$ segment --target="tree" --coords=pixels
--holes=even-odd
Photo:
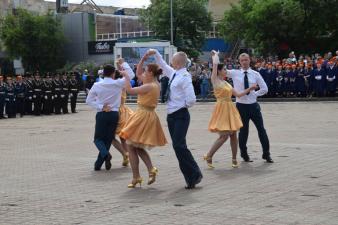
[[[8,15],[0,22],[0,37],[3,42],[7,52],[11,58],[21,58],[25,70],[30,71],[38,70],[43,71],[52,71],[63,66],[65,62],[63,49],[64,49],[65,38],[62,31],[60,22],[53,15],[38,16],[40,15],[34,15],[23,9],[17,10],[15,15]]]
[[[173,39],[174,45],[178,47],[178,49],[187,52],[192,57],[197,57],[201,48],[205,42],[206,32],[210,30],[212,21],[211,16],[206,7],[207,1],[205,0],[173,0]],[[150,6],[142,11],[141,18],[146,25],[149,25],[150,29],[156,32],[156,35],[163,39],[170,40],[170,33],[171,29],[170,24],[170,0],[165,1],[161,0],[151,0]]]
[[[325,51],[332,50],[338,47],[336,42],[338,34],[338,0],[329,1],[313,0],[241,0],[239,4],[232,6],[231,10],[225,12],[224,18],[220,25],[221,31],[227,40],[234,42],[239,38],[245,41],[248,46],[254,48],[263,54],[274,54],[285,55],[291,50],[307,53],[317,51]]]

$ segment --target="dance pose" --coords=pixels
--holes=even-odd
[[[143,64],[147,57],[147,55],[145,55],[138,64],[137,69],[137,78],[142,81],[143,86],[131,88],[130,80],[125,72],[121,72],[126,79],[125,83],[127,92],[131,94],[138,94],[138,108],[130,117],[127,121],[120,134],[120,136],[127,141],[131,168],[133,173],[133,178],[131,182],[128,186],[128,188],[134,188],[137,184],[141,184],[143,180],[140,174],[139,167],[139,157],[144,162],[148,170],[149,176],[148,185],[149,185],[155,182],[158,172],[157,168],[153,166],[150,156],[146,150],[158,146],[164,146],[167,142],[158,117],[155,111],[160,94],[160,85],[157,78],[162,74],[162,71],[157,64],[148,64],[144,72],[143,71]]]

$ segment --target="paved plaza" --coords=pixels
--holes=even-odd
[[[159,175],[156,183],[150,186],[144,184],[141,188],[127,189],[132,176],[130,167],[122,168],[120,154],[112,147],[112,170],[94,172],[93,165],[98,152],[93,144],[94,120],[95,112],[85,105],[78,105],[79,113],[75,114],[36,117],[30,116],[14,119],[0,120],[0,224],[89,224],[139,225],[144,224],[186,224],[197,225],[218,224],[241,225],[338,225],[338,102],[295,102],[291,103],[261,103],[266,128],[270,139],[272,157],[276,163],[267,165],[261,158],[261,148],[254,125],[250,123],[250,133],[248,147],[253,163],[240,162],[240,168],[236,169],[231,168],[231,154],[229,141],[214,156],[215,170],[208,169],[202,158],[218,135],[208,132],[207,127],[214,103],[199,103],[191,109],[191,123],[188,135],[188,144],[202,170],[204,178],[196,190],[185,190],[183,177],[180,173],[167,128],[165,106],[160,105],[157,110],[169,142],[167,146],[150,150],[154,165],[159,168]],[[148,176],[144,165],[141,163],[141,172],[146,181]]]

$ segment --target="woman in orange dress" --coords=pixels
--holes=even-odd
[[[208,129],[212,132],[220,134],[209,151],[204,157],[206,161],[209,168],[215,168],[212,164],[212,157],[216,152],[226,141],[230,135],[230,140],[232,152],[232,167],[236,168],[238,165],[236,157],[237,157],[237,147],[238,143],[237,136],[237,131],[243,126],[240,115],[231,98],[233,96],[240,97],[245,95],[256,88],[256,85],[246,89],[244,92],[240,93],[234,90],[230,84],[224,80],[226,75],[226,71],[223,64],[219,64],[218,52],[212,51],[213,67],[212,75],[211,80],[214,90],[214,94],[217,100],[210,120]]]
[[[121,99],[121,104],[119,110],[119,120],[118,125],[116,129],[116,134],[119,135],[122,129],[125,125],[127,121],[133,112],[129,107],[125,105],[127,94],[125,88],[122,92]],[[129,159],[127,146],[126,141],[123,137],[120,136],[120,142],[116,139],[113,140],[112,145],[120,152],[123,157],[122,166],[127,167],[129,163]]]
[[[158,117],[155,111],[160,94],[160,85],[158,81],[158,78],[162,71],[157,64],[148,64],[144,72],[143,71],[143,64],[147,57],[147,54],[141,60],[137,68],[137,77],[143,82],[143,86],[132,88],[130,84],[130,80],[126,73],[121,72],[126,79],[126,89],[129,94],[138,94],[138,108],[130,117],[120,133],[120,136],[127,141],[131,168],[132,168],[133,176],[132,182],[127,186],[130,188],[134,188],[137,184],[141,184],[143,180],[140,175],[139,166],[139,157],[145,164],[149,173],[148,185],[149,185],[155,182],[158,169],[153,166],[151,159],[146,149],[150,149],[156,146],[164,146],[167,142],[161,125]]]

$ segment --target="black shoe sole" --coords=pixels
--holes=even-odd
[[[112,166],[111,162],[112,156],[109,154],[105,160],[105,168],[106,170],[110,170]]]

